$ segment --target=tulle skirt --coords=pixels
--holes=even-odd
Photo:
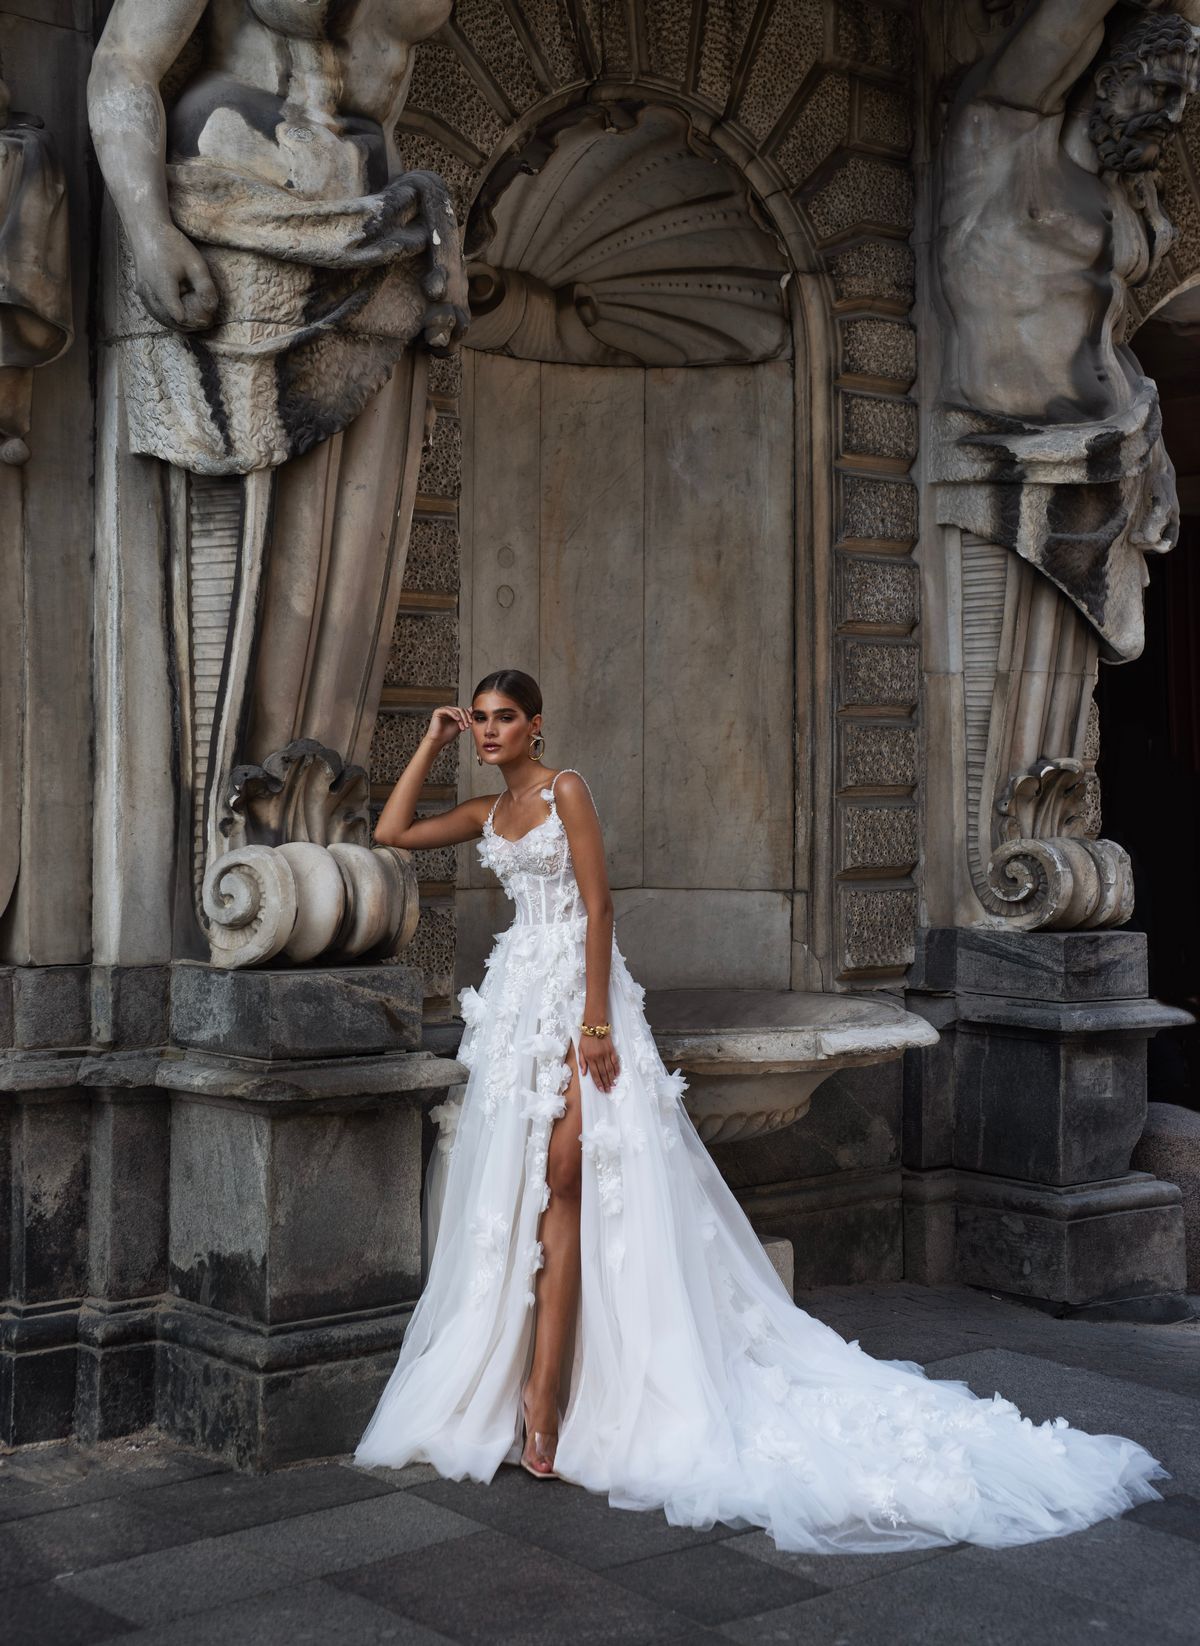
[[[661,1509],[672,1524],[707,1528],[716,1522],[765,1528],[780,1550],[838,1553],[905,1550],[960,1542],[1002,1547],[1070,1533],[1160,1495],[1150,1482],[1167,1474],[1143,1447],[1124,1437],[1083,1433],[1061,1417],[1035,1425],[999,1394],[980,1400],[961,1382],[929,1379],[915,1362],[875,1359],[794,1304],[682,1107],[684,1080],[661,1063],[645,1018],[642,993],[614,943],[608,1013],[622,1074],[608,1095],[582,1077],[581,1303],[569,1356],[555,1466],[563,1477],[630,1509]],[[467,1025],[460,1054],[470,1073],[461,1101],[439,1106],[440,1139],[426,1182],[424,1217],[429,1273],[392,1374],[355,1454],[360,1465],[430,1463],[445,1477],[485,1482],[521,1452],[520,1390],[531,1360],[548,1140],[570,1075],[563,1057],[582,1020],[585,922],[514,925],[496,941],[481,989],[460,996]]]

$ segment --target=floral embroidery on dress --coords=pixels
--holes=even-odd
[[[436,1147],[443,1153],[450,1153],[455,1142],[462,1114],[464,1093],[460,1092],[458,1096],[449,1098],[429,1109],[429,1117],[439,1127],[439,1135]]]

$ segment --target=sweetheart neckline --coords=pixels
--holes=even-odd
[[[500,840],[509,845],[517,845],[552,821],[558,821],[557,812],[552,810],[546,819],[535,825],[518,837],[512,838],[503,835],[496,831],[490,817],[485,821],[485,826],[494,838]]]

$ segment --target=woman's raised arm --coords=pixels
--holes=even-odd
[[[456,806],[447,812],[413,821],[421,790],[439,753],[471,724],[468,711],[456,706],[444,706],[434,710],[424,737],[397,781],[382,811],[374,832],[374,843],[410,849],[428,849],[474,839],[480,835],[491,804],[487,797],[475,797]]]

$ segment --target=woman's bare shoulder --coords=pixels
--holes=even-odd
[[[586,781],[580,773],[573,768],[562,768],[548,780],[548,786],[552,786],[556,801],[560,803],[565,802],[569,809],[585,808],[593,809],[591,791]]]

